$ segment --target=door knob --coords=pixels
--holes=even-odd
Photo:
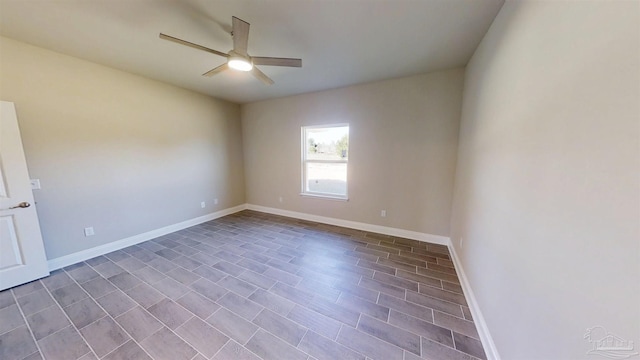
[[[23,208],[27,208],[31,206],[31,204],[27,202],[22,202],[17,205],[9,208],[10,209]]]

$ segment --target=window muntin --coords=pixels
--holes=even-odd
[[[349,139],[349,124],[339,124],[336,125],[302,127],[302,194],[316,196],[332,198],[347,199],[347,168],[349,149],[348,145]]]

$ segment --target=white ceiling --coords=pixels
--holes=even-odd
[[[0,0],[0,34],[7,37],[238,103],[248,102],[464,66],[468,61],[505,0],[202,0]],[[249,55],[303,58],[303,68],[260,66],[261,70],[276,82],[271,86],[265,85],[247,73],[228,71],[210,78],[200,75],[226,61],[222,57],[159,39],[161,32],[224,52],[233,48],[230,33],[232,15],[250,22]]]

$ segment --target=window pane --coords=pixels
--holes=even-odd
[[[347,192],[347,163],[306,163],[306,170],[307,177],[306,182],[306,191],[309,192],[333,195],[346,196]]]
[[[348,160],[348,144],[349,126],[340,126],[338,127],[316,128],[309,128],[305,129],[306,133],[306,145],[307,159],[312,160]]]

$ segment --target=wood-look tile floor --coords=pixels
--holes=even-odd
[[[347,359],[485,359],[485,355],[446,247],[409,240],[249,211],[243,211],[55,271],[49,277],[0,292],[0,359],[165,359],[169,360],[192,359],[310,359],[324,360]]]

